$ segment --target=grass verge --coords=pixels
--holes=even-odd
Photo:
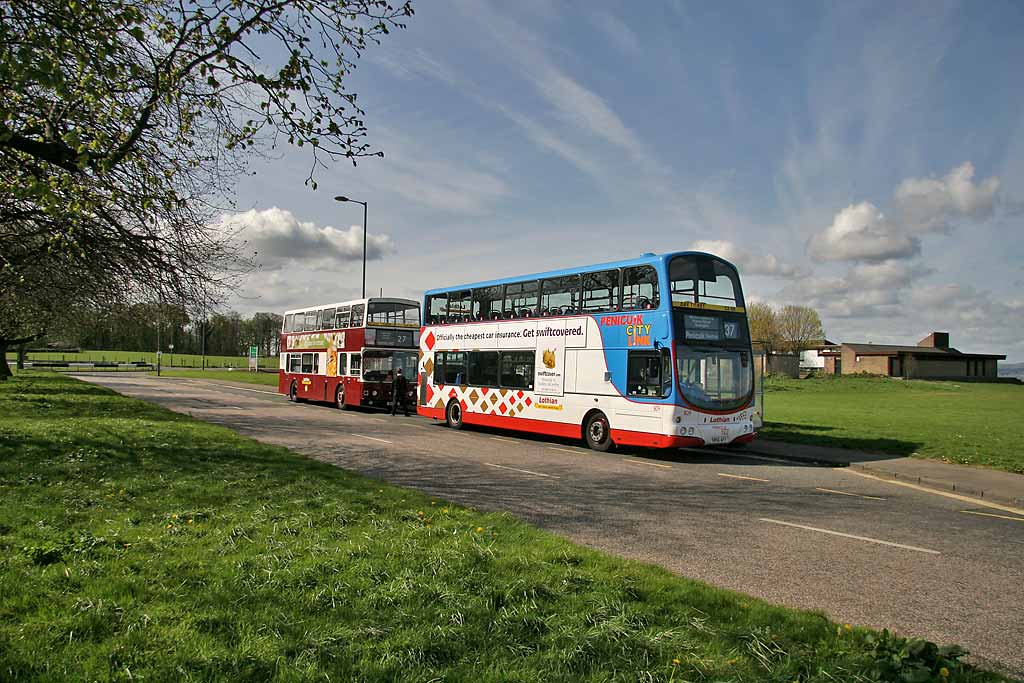
[[[214,370],[179,370],[167,371],[161,371],[161,376],[201,379],[215,381],[227,381],[272,386],[278,386],[278,373],[260,372]]]
[[[959,662],[955,652],[833,623],[820,614],[791,610],[677,577],[661,569],[593,552],[499,514],[485,514],[373,481],[68,377],[22,375],[0,385],[0,653],[2,680],[313,680],[358,681],[836,681],[901,680],[904,673],[917,671],[919,680],[962,681],[1000,680]]]
[[[1024,474],[1024,450],[1019,449],[1024,437],[1024,386],[1019,385],[898,380],[864,376],[802,379],[770,378],[765,385],[765,407],[766,427],[761,433],[765,438],[942,460],[955,463],[985,466]]]
[[[128,363],[139,362],[156,363],[156,352],[94,350],[85,350],[78,352],[28,352],[27,360],[79,362],[109,362]],[[202,368],[204,356],[196,354],[173,353],[165,352],[162,356],[162,364],[169,365]],[[248,359],[244,356],[224,356],[206,355],[205,362],[207,367],[231,367],[243,369],[248,367]],[[277,355],[258,358],[259,368],[276,368],[280,362]],[[17,357],[17,352],[7,352],[7,360],[14,361]]]

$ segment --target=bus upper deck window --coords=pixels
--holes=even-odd
[[[648,265],[628,267],[623,270],[622,288],[623,302],[622,306],[623,310],[641,310],[657,308],[660,302],[659,297],[657,273],[653,267]]]

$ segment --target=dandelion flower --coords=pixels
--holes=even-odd
[[[172,519],[178,519],[178,515],[176,514],[172,514]]]
[[[193,524],[194,519],[189,519],[187,523],[189,524]]]
[[[484,531],[484,528],[482,527],[477,527],[475,531],[479,533]]]
[[[436,501],[431,501],[431,505],[436,505]]]
[[[842,627],[847,631],[851,631],[853,629],[852,628],[851,624],[847,623]]]
[[[166,527],[168,529],[172,528],[172,524],[167,524]]]
[[[423,511],[419,511],[417,512],[418,516],[422,516],[424,515]]]
[[[673,659],[672,662],[673,666],[679,666],[681,662],[680,661],[677,657],[676,659]]]
[[[948,677],[950,673],[948,668],[944,667],[941,667],[939,671],[940,676],[944,678]]]
[[[443,508],[442,511],[443,513],[447,513],[449,512],[449,508]]]

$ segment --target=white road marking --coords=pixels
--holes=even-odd
[[[921,485],[888,479],[847,468],[839,470],[850,474],[883,482],[945,497],[952,499],[1017,515],[1024,516],[1024,510],[1010,506],[995,503],[976,498],[943,491]]]
[[[643,465],[665,468],[672,468],[671,465],[649,462],[638,460],[628,459],[624,459],[624,462]]]
[[[809,526],[766,518],[759,518],[760,521],[828,534],[882,545],[931,554],[937,555],[941,554],[939,551],[877,539]]]
[[[396,424],[398,424],[405,427],[416,428],[426,429],[428,427],[424,426],[426,425],[412,424],[400,422]]]
[[[561,478],[556,475],[541,473],[528,470],[494,464],[485,462],[484,465],[502,469],[509,470],[541,477],[552,478]]]
[[[685,450],[712,455],[720,456],[724,454],[730,455],[738,459],[750,459],[775,463],[789,465],[797,465],[801,463],[782,458],[778,458],[751,454],[740,451],[730,452],[724,452],[723,450],[697,447],[692,447]]]
[[[497,440],[513,443],[520,443],[516,440],[507,438],[503,437],[493,436],[489,438],[491,438]]]
[[[747,458],[762,461],[784,464],[791,465],[795,465],[794,461],[778,458],[750,454],[739,452],[733,454],[739,458]]]
[[[1024,518],[1020,517],[1012,517],[1007,515],[1003,515],[967,510],[961,510],[962,513],[983,516],[998,518],[1021,522],[1024,522]]]
[[[209,385],[258,393],[265,395],[281,396],[282,398],[286,398],[283,394],[279,394],[274,390],[264,390],[254,389],[233,385],[226,385],[212,382],[205,380],[190,379],[189,381],[201,383]]]
[[[584,454],[588,452],[581,449],[575,449],[577,450],[555,447],[546,447],[550,450],[553,450],[575,454]]]
[[[886,498],[846,492],[825,488],[816,487],[815,490],[823,492],[841,495],[882,501],[886,500]]]
[[[718,473],[718,476],[746,480],[756,481],[768,483],[771,480],[766,479],[746,476],[723,473]]]
[[[362,438],[376,441],[388,444],[392,444],[394,442],[374,437],[364,435],[360,434],[352,433],[353,436],[361,437]]]

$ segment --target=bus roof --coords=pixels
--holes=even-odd
[[[491,280],[429,289],[425,291],[425,296],[456,290],[464,290],[499,285],[511,282],[557,277],[579,273],[593,272],[617,268],[666,262],[673,257],[683,255],[700,255],[709,256],[736,269],[734,265],[717,255],[699,251],[680,251],[661,254],[646,253],[636,258],[620,260],[578,267],[512,276]]]
[[[283,315],[293,314],[299,312],[314,311],[329,308],[336,308],[340,306],[348,306],[362,304],[366,304],[370,302],[393,303],[399,303],[419,307],[421,301],[401,298],[375,297],[369,297],[367,298],[357,299],[333,303],[314,305],[286,310]]]

